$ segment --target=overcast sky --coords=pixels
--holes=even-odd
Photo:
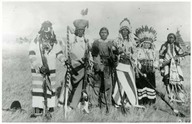
[[[3,39],[8,38],[6,37],[12,38],[20,36],[26,36],[31,37],[37,34],[42,22],[46,20],[50,20],[53,24],[53,27],[58,38],[59,37],[66,37],[66,25],[72,25],[73,20],[80,17],[80,12],[82,9],[89,8],[88,17],[90,24],[87,34],[92,38],[97,38],[99,37],[98,33],[100,28],[104,26],[108,28],[110,33],[109,38],[113,39],[117,37],[118,33],[119,25],[123,18],[127,17],[130,21],[133,28],[133,31],[140,26],[145,25],[152,26],[157,32],[157,42],[161,42],[166,41],[167,34],[171,32],[175,33],[179,27],[182,37],[186,41],[190,41],[190,28],[191,24],[190,15],[190,2],[127,2],[78,2],[61,2],[3,2]]]

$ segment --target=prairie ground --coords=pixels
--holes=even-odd
[[[2,122],[43,122],[47,121],[40,117],[34,119],[29,117],[32,112],[31,101],[32,96],[31,95],[31,79],[32,81],[30,70],[30,65],[28,57],[28,49],[29,45],[27,44],[11,44],[13,45],[8,44],[3,46],[2,55],[2,109],[10,108],[11,103],[15,100],[19,100],[23,109],[27,112],[22,112],[18,111],[14,112],[6,111],[2,111]],[[111,112],[109,114],[105,114],[105,110],[101,110],[98,108],[93,108],[90,110],[90,114],[86,115],[87,114],[82,114],[79,110],[75,110],[69,113],[68,119],[64,119],[63,110],[62,108],[56,108],[54,113],[52,113],[52,118],[49,122],[176,122],[180,121],[185,122],[191,122],[190,114],[191,96],[190,73],[190,57],[186,57],[182,62],[181,65],[184,75],[185,83],[184,81],[184,86],[187,93],[187,103],[180,105],[174,104],[173,106],[187,116],[184,118],[178,117],[174,115],[169,107],[157,96],[157,100],[155,104],[151,106],[147,106],[147,108],[143,110],[141,109],[131,108],[126,115],[122,115],[121,111],[114,109],[116,108],[111,108]],[[157,89],[162,93],[166,94],[165,90],[165,86],[163,85],[162,78],[158,70],[156,73],[156,79]],[[64,69],[57,60],[57,69],[58,67],[57,76],[57,84],[59,88],[60,83],[63,79],[64,75]]]

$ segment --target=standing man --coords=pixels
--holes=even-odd
[[[134,66],[133,66],[135,62],[134,58],[135,52],[135,46],[136,46],[133,38],[132,29],[130,22],[126,17],[125,20],[124,18],[120,24],[119,35],[119,36],[114,42],[116,49],[118,49],[119,57],[119,63],[116,69],[116,73],[115,78],[116,79],[114,87],[113,98],[117,106],[128,106],[126,107],[138,105],[137,91],[135,81],[135,77]]]
[[[111,105],[112,103],[111,99],[112,95],[112,68],[114,61],[113,63],[112,52],[112,41],[108,40],[107,38],[109,34],[109,32],[107,28],[106,27],[102,27],[99,32],[100,37],[101,38],[94,41],[92,47],[92,55],[93,57],[95,74],[99,75],[99,93],[97,94],[100,94],[99,97],[98,101],[101,108],[102,101],[103,102],[107,105],[107,107]]]
[[[84,110],[87,113],[89,113],[88,108],[88,100],[86,90],[86,83],[84,86],[83,84],[85,80],[84,81],[85,71],[85,61],[87,57],[85,53],[87,51],[89,51],[89,43],[88,39],[85,38],[85,28],[88,27],[88,21],[84,19],[78,19],[73,22],[75,29],[75,30],[69,27],[71,32],[69,40],[70,42],[70,47],[69,51],[71,60],[71,64],[75,71],[76,70],[78,74],[78,75],[71,74],[71,87],[70,92],[71,90],[68,100],[68,104],[69,108],[75,109],[77,108],[79,103],[81,103],[82,95],[83,92],[85,98],[86,98],[85,102],[85,106],[86,106]],[[62,106],[64,103],[64,93],[63,89],[60,96],[58,106]]]
[[[159,57],[161,74],[163,77],[163,81],[166,86],[166,90],[168,94],[170,101],[181,102],[185,102],[185,97],[183,83],[184,80],[182,71],[180,67],[180,62],[182,58],[183,57],[190,54],[183,52],[183,51],[180,46],[176,41],[176,38],[175,34],[171,33],[167,35],[167,41],[162,45],[159,51]]]
[[[143,26],[140,28],[136,29],[135,36],[136,34],[137,40],[137,58],[139,66],[140,72],[146,75],[146,77],[143,76],[142,74],[138,73],[136,77],[136,82],[138,94],[139,104],[142,105],[147,105],[154,104],[156,100],[156,93],[154,89],[155,88],[156,88],[155,72],[155,68],[157,68],[158,61],[157,61],[156,57],[154,41],[156,41],[156,37],[157,33],[156,32],[152,27],[148,28],[148,26],[143,27]],[[148,81],[146,81],[145,77],[146,79],[147,77]]]
[[[45,107],[46,106],[49,112],[53,112],[54,111],[55,103],[56,98],[55,100],[56,72],[56,58],[60,60],[64,66],[65,62],[65,57],[59,44],[57,44],[56,35],[55,35],[52,27],[52,23],[50,21],[46,21],[42,23],[42,25],[40,31],[39,31],[37,36],[30,44],[29,54],[29,58],[31,63],[32,83],[32,106],[34,110],[33,115],[32,113],[31,117],[35,117],[42,114]],[[43,81],[45,76],[46,76],[46,82],[47,82],[46,86],[47,92],[43,89],[46,88],[42,85],[44,85]]]

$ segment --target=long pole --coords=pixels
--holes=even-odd
[[[142,72],[136,67],[137,71],[141,74],[141,77],[142,75],[147,82],[156,92],[159,97],[167,104],[176,115],[176,116],[185,117],[185,115],[172,107],[169,103],[169,102],[166,101],[163,94],[158,91],[150,82]]]
[[[65,76],[65,80],[64,89],[65,87],[64,96],[64,102],[65,100],[64,105],[64,117],[67,118],[67,107],[68,97],[69,85],[71,80],[71,76],[70,71],[71,73],[70,64],[71,64],[70,51],[69,36],[69,28],[67,25],[67,53],[68,57],[67,55],[68,59],[68,64],[66,65],[67,67],[67,71]]]
[[[46,117],[46,119],[50,119],[51,118],[51,114],[49,113],[47,103],[48,105],[47,100],[47,86],[48,88],[47,84],[48,82],[46,81],[49,81],[48,75],[47,74],[43,74],[43,87],[44,101],[44,109],[43,114],[44,112],[44,117]],[[44,55],[44,52],[42,47],[42,43],[40,42],[39,42],[39,46],[41,57],[42,62],[43,66],[48,67],[47,62],[46,64],[46,59]]]

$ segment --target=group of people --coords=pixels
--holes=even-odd
[[[154,104],[156,100],[156,90],[155,92],[156,85],[155,70],[159,69],[163,77],[163,81],[166,86],[167,92],[171,101],[184,102],[183,74],[179,65],[181,59],[185,56],[185,52],[182,49],[179,44],[175,42],[176,38],[175,34],[171,33],[167,35],[167,40],[161,47],[159,51],[159,58],[157,55],[154,43],[156,40],[157,33],[153,28],[148,26],[137,28],[135,32],[133,31],[129,20],[126,18],[120,22],[119,35],[115,40],[108,40],[109,31],[106,27],[102,27],[99,32],[100,38],[96,40],[91,44],[89,39],[86,38],[85,31],[89,24],[88,20],[82,19],[78,19],[73,22],[75,29],[71,27],[67,27],[67,42],[65,42],[64,47],[61,47],[56,38],[51,21],[44,21],[36,38],[30,43],[29,58],[31,63],[32,83],[32,107],[34,110],[32,118],[42,114],[45,108],[44,106],[46,101],[48,111],[53,113],[55,106],[63,106],[66,101],[67,101],[68,109],[76,109],[82,101],[82,98],[85,97],[83,110],[88,114],[90,107],[101,107],[106,106],[108,110],[112,106],[117,107],[141,107],[147,104]],[[66,73],[68,80],[63,80],[63,85],[68,82],[68,86],[69,88],[67,100],[65,98],[64,91],[67,88],[63,87],[60,93],[60,98],[56,98],[56,58],[60,61],[64,68],[71,73]],[[47,82],[45,91],[44,82]]]

